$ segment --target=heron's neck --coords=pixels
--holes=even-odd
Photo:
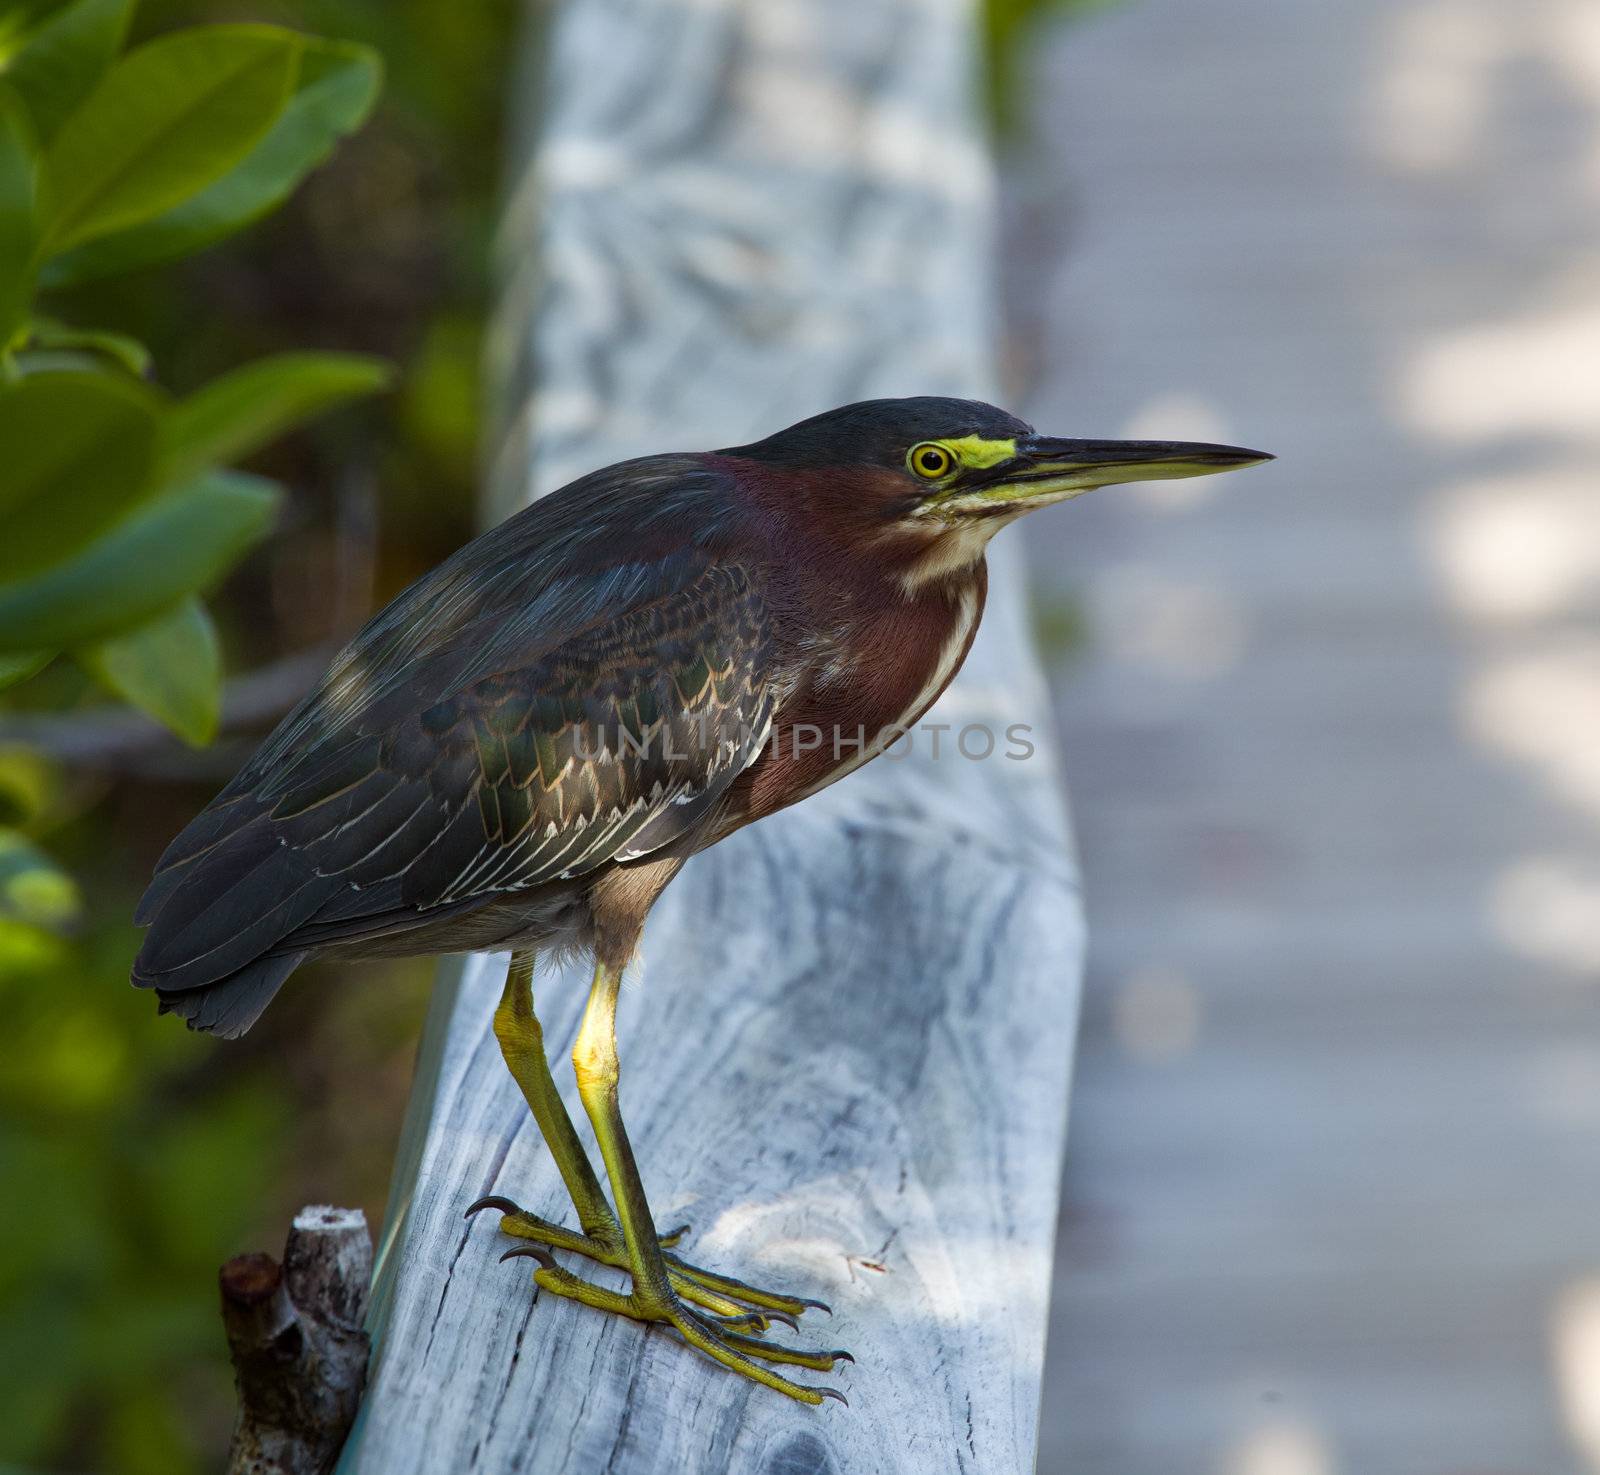
[[[911,597],[941,582],[959,585],[968,579],[975,578],[982,567],[988,542],[1006,521],[998,518],[964,520],[906,550],[895,575],[896,582],[907,596]]]

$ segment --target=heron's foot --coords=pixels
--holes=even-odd
[[[785,1314],[751,1312],[730,1316],[717,1316],[697,1308],[677,1287],[659,1292],[637,1283],[630,1294],[622,1294],[590,1283],[562,1268],[542,1245],[532,1244],[508,1250],[501,1260],[527,1256],[539,1262],[534,1282],[550,1292],[599,1309],[646,1323],[662,1323],[672,1327],[685,1342],[733,1371],[806,1404],[817,1405],[829,1398],[848,1403],[843,1394],[834,1389],[797,1383],[762,1363],[786,1364],[826,1372],[842,1361],[854,1361],[849,1352],[782,1346],[748,1333],[756,1326],[774,1318],[794,1325]]]
[[[741,1330],[760,1332],[779,1320],[794,1329],[796,1317],[811,1309],[831,1311],[824,1302],[768,1291],[685,1262],[673,1253],[664,1254],[671,1286],[678,1296],[717,1318],[736,1318]],[[479,1199],[465,1212],[469,1216],[489,1207],[501,1211],[501,1232],[585,1256],[598,1263],[628,1271],[628,1263],[620,1229],[608,1227],[589,1232],[576,1231],[523,1210],[512,1201],[499,1195]],[[658,1243],[665,1252],[677,1245],[689,1231],[687,1224],[658,1234]]]

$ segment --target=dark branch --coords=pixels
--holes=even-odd
[[[195,754],[155,721],[129,708],[106,706],[64,714],[10,714],[0,725],[0,744],[20,744],[44,750],[66,763],[133,769],[163,777],[204,776],[214,766],[206,761],[210,754]],[[229,682],[224,694],[221,725],[224,732],[257,728],[282,715],[312,686],[338,647],[328,643],[297,653]],[[222,753],[226,773],[238,765],[230,744],[220,743],[212,752]]]

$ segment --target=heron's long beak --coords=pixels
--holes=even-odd
[[[1270,454],[1251,449],[1206,443],[1144,441],[1085,440],[1032,436],[1017,438],[1013,454],[985,471],[981,477],[954,488],[947,504],[950,510],[988,510],[1012,504],[1021,509],[1061,501],[1101,486],[1136,481],[1193,477],[1228,471],[1274,459]]]

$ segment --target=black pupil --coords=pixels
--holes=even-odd
[[[935,449],[924,450],[921,457],[922,469],[931,474],[937,474],[943,470],[946,463],[944,453]]]

